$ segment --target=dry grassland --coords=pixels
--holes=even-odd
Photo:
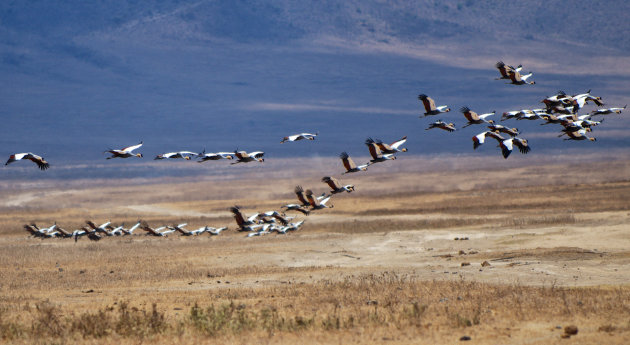
[[[0,337],[3,343],[88,344],[186,343],[269,344],[322,343],[451,344],[468,335],[474,344],[630,343],[630,249],[630,158],[585,163],[566,161],[503,165],[504,161],[456,159],[438,164],[433,158],[401,158],[391,173],[384,166],[373,166],[367,174],[341,177],[343,182],[356,184],[356,193],[333,196],[334,208],[309,215],[303,228],[293,234],[247,238],[236,232],[227,206],[242,205],[246,213],[269,210],[294,201],[293,188],[297,183],[321,193],[327,188],[318,179],[338,165],[325,161],[314,172],[298,177],[285,173],[292,163],[279,164],[265,174],[264,183],[248,169],[230,176],[197,178],[111,181],[27,181],[0,188]],[[155,226],[185,222],[192,228],[204,225],[232,227],[219,236],[151,238],[144,236],[105,238],[98,242],[28,238],[21,227],[25,222],[56,223],[72,231],[87,220],[131,224],[140,218]],[[561,338],[567,325],[577,325],[580,332],[569,339]]]

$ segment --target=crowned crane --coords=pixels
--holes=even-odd
[[[38,155],[29,152],[27,153],[18,153],[11,155],[5,164],[6,165],[7,165],[13,162],[18,161],[25,159],[31,160],[33,162],[40,168],[38,169],[44,170],[48,169],[50,166],[48,162],[42,157]]]
[[[87,231],[83,228],[79,229],[77,229],[72,232],[71,237],[72,238],[74,238],[74,241],[77,242],[79,237],[85,236],[88,235],[88,231]]]
[[[572,140],[581,141],[586,140],[590,141],[594,141],[598,140],[594,137],[589,137],[586,135],[587,131],[587,129],[580,129],[580,130],[572,132],[566,132],[559,136],[565,135],[565,134],[569,137],[564,139],[565,140]]]
[[[198,162],[200,163],[211,160],[215,160],[226,159],[230,160],[233,159],[233,153],[229,152],[206,153],[205,153],[205,152],[199,155],[200,159]]]
[[[98,233],[98,232],[93,229],[90,228],[86,226],[82,228],[81,229],[86,232],[85,233],[84,236],[87,236],[89,240],[94,241],[98,241],[102,238]],[[79,236],[75,236],[75,242],[77,241],[78,237]]]
[[[501,77],[499,78],[495,78],[495,80],[508,79],[510,79],[509,72],[510,71],[515,71],[520,72],[522,69],[522,65],[520,65],[516,67],[510,66],[512,65],[507,65],[502,61],[498,61],[495,65],[495,66],[499,71],[501,75]]]
[[[272,224],[260,224],[262,225],[258,226],[259,230],[256,230],[252,228],[250,230],[246,230],[250,232],[245,236],[249,238],[252,237],[265,235],[271,233],[270,229],[271,225]]]
[[[499,124],[493,124],[487,127],[494,132],[507,134],[511,137],[514,137],[519,135],[520,133],[518,129],[519,128],[509,128]]]
[[[294,223],[289,223],[288,225],[282,226],[272,226],[270,231],[274,231],[278,233],[279,234],[285,234],[289,231],[295,231],[299,229],[303,224],[306,221],[302,220],[301,221]]]
[[[273,211],[261,212],[259,212],[256,216],[256,218],[261,221],[259,222],[266,223],[275,223],[275,220],[277,220],[284,225],[287,225],[288,223],[289,218],[286,217],[278,212],[274,210]]]
[[[572,121],[577,120],[577,118],[574,114],[568,115],[543,114],[539,116],[547,122],[541,124],[539,125],[558,124],[562,124],[568,121]]]
[[[241,211],[241,207],[239,206],[233,206],[229,208],[231,209],[230,210],[233,214],[238,227],[240,228],[244,228],[245,226],[249,226],[254,225],[258,223],[258,214],[255,214],[249,217],[250,218],[245,218],[245,217]]]
[[[67,238],[71,238],[73,236],[73,232],[71,232],[67,230],[57,226],[56,228],[57,230],[57,237]]]
[[[114,228],[110,227],[111,222],[109,221],[104,223],[99,226],[96,226],[92,221],[88,220],[87,219],[86,223],[90,228],[97,232],[99,232],[107,234],[107,233]]]
[[[383,154],[380,149],[376,144],[377,143],[372,143],[368,145],[367,144],[371,157],[373,158],[369,161],[368,165],[374,164],[379,162],[383,162],[396,159],[396,156],[393,154]]]
[[[343,174],[352,173],[362,171],[366,171],[368,167],[369,164],[365,164],[357,166],[352,159],[348,154],[347,152],[342,152],[340,155],[344,168],[345,166],[346,171],[341,174]]]
[[[482,123],[494,124],[494,120],[486,120],[487,117],[495,115],[496,111],[489,113],[482,114],[480,115],[473,111],[468,107],[464,106],[460,110],[468,121],[468,123],[461,128],[464,128],[476,124],[484,124]]]
[[[589,90],[585,93],[572,96],[574,100],[575,100],[574,105],[577,109],[583,108],[590,100],[598,106],[603,106],[604,104],[602,101],[601,97],[592,96],[590,93],[591,90]]]
[[[545,112],[541,112],[535,111],[539,109],[534,110],[529,112],[523,113],[518,117],[517,116],[517,121],[524,120],[537,120],[544,119],[543,115],[550,115]]]
[[[313,198],[313,194],[312,190],[308,189],[309,190],[306,190],[305,194],[311,206],[311,210],[315,210],[327,208],[332,208],[335,206],[333,205],[326,205],[326,203],[331,199],[331,195],[323,199],[319,200],[314,197]]]
[[[103,152],[112,154],[113,155],[105,159],[122,158],[137,157],[141,158],[144,156],[140,153],[133,153],[133,151],[139,148],[143,145],[143,144],[142,140],[139,144],[134,145],[123,148],[119,150],[110,149]]]
[[[40,235],[41,235],[39,231],[31,225],[27,224],[26,224],[23,226],[25,230],[31,234],[32,236],[36,237],[40,237]]]
[[[47,228],[43,228],[41,229],[34,223],[29,224],[31,225],[26,225],[23,227],[33,235],[33,236],[43,238],[48,238],[55,237],[57,233],[57,231],[53,231],[57,228],[57,224],[55,223],[51,226]]]
[[[310,214],[310,210],[306,207],[310,207],[310,203],[305,196],[303,188],[299,185],[298,185],[293,189],[300,204],[287,204],[282,206],[282,208],[286,208],[287,211],[292,210],[298,211],[308,216]],[[321,194],[323,195],[317,197],[318,201],[326,197],[325,193]]]
[[[89,240],[94,241],[98,241],[102,238],[98,233],[94,231],[90,231],[86,230],[86,236],[87,236]],[[75,236],[75,240],[76,242],[76,238]]]
[[[136,229],[140,227],[141,223],[141,221],[138,221],[135,225],[128,229],[121,229],[123,233],[123,235],[133,235],[133,233]]]
[[[512,151],[514,146],[516,146],[522,154],[527,154],[531,150],[526,139],[522,139],[517,137],[512,138],[501,141],[499,145],[501,148],[503,156],[506,160]]]
[[[335,178],[330,176],[326,176],[322,178],[322,182],[328,184],[331,189],[331,194],[335,194],[344,192],[344,191],[348,193],[353,192],[355,189],[354,185],[348,184],[350,185],[343,185]]]
[[[295,193],[297,198],[303,207],[304,206],[310,206],[310,204],[305,195],[302,186],[298,185],[294,188],[294,193]]]
[[[141,229],[145,230],[147,232],[147,236],[148,235],[160,237],[165,237],[169,234],[175,232],[175,230],[173,229],[166,230],[162,231],[161,230],[167,228],[164,226],[155,229],[151,227],[146,223],[141,224]]]
[[[441,113],[445,113],[450,111],[450,108],[446,105],[436,107],[435,102],[432,98],[424,94],[420,94],[418,97],[419,100],[421,100],[424,106],[425,110],[424,116],[433,115],[437,115]]]
[[[155,157],[154,160],[173,159],[181,159],[190,160],[192,155],[193,156],[199,156],[200,154],[188,151],[181,151],[177,152],[172,152],[160,154]]]
[[[429,130],[435,128],[437,128],[445,130],[449,132],[452,132],[456,130],[455,125],[452,123],[446,123],[441,120],[439,120],[430,124],[428,128],[424,130]]]
[[[576,124],[584,128],[592,128],[590,127],[596,126],[604,122],[604,120],[598,121],[593,121],[587,118],[581,120],[575,121]]]
[[[234,154],[237,159],[237,161],[230,164],[246,163],[249,162],[257,161],[261,163],[265,161],[263,157],[264,153],[265,152],[259,151],[248,153],[245,151],[235,151]]]
[[[573,97],[567,94],[564,91],[560,90],[554,95],[546,98],[541,101],[542,104],[543,102],[548,110],[549,110],[555,107],[560,106],[573,106],[577,104],[577,103]]]
[[[505,112],[502,114],[501,121],[502,121],[514,118],[518,118],[523,110],[517,110],[515,111],[511,111]]]
[[[302,213],[307,216],[310,214],[310,210],[309,210],[304,206],[297,204],[285,204],[287,205],[283,205],[282,208],[286,208],[286,211],[289,211],[294,210]]]
[[[556,105],[551,107],[547,108],[547,112],[550,113],[556,113],[569,115],[572,114],[576,114],[578,110],[578,107],[572,105],[570,106]]]
[[[376,144],[383,154],[393,154],[401,152],[407,152],[407,148],[400,148],[407,140],[407,136],[405,136],[400,139],[396,141],[391,144],[384,143],[382,140],[378,139],[375,140],[371,138],[366,139],[365,145],[369,145],[373,143]]]
[[[306,140],[315,140],[315,137],[319,134],[317,133],[314,134],[310,133],[299,133],[301,134],[297,134],[284,137],[280,143],[284,143],[288,141],[293,142],[293,141]]]
[[[605,115],[614,113],[619,114],[626,109],[627,105],[623,106],[625,107],[617,107],[601,109],[597,109],[592,111],[591,114],[594,115]]]
[[[527,85],[527,84],[531,85],[535,84],[535,81],[532,81],[528,82],[527,79],[529,79],[533,74],[531,71],[530,73],[525,75],[521,75],[520,72],[516,71],[509,71],[508,74],[511,81],[511,84],[518,85]]]
[[[564,128],[560,131],[564,132],[557,137],[560,137],[571,132],[576,132],[581,130],[585,130],[585,132],[590,132],[591,128],[590,127],[586,128],[582,126],[582,122],[566,121],[562,123],[562,124]]]
[[[295,231],[297,230],[304,224],[305,220],[301,220],[301,221],[295,223],[291,223],[288,225],[287,226],[287,231]]]
[[[501,135],[493,131],[486,131],[472,137],[473,145],[473,149],[477,149],[480,145],[484,144],[485,140],[486,137],[490,137],[497,140],[499,142],[500,142],[506,139],[501,136]]]
[[[167,228],[174,230],[184,236],[195,236],[205,231],[205,227],[197,230],[201,230],[200,232],[195,230],[191,231],[188,230],[184,228],[187,224],[188,223],[182,223],[175,225],[175,224],[171,226],[167,226]]]
[[[124,222],[123,224],[119,226],[114,228],[105,234],[108,236],[122,236],[126,233],[122,230],[124,230]]]
[[[212,236],[216,236],[220,234],[223,231],[227,230],[229,228],[225,227],[218,228],[210,227],[206,226],[204,230]]]

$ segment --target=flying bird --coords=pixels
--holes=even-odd
[[[375,142],[367,145],[371,156],[372,158],[368,164],[370,165],[373,164],[380,162],[384,162],[390,160],[395,160],[396,156],[393,154],[383,154],[380,149]]]
[[[237,159],[237,161],[230,164],[246,163],[249,162],[257,161],[261,163],[264,162],[264,157],[263,159],[264,152],[260,151],[256,151],[254,152],[248,153],[245,151],[235,151],[234,154]]]
[[[450,108],[446,105],[436,107],[435,102],[432,98],[424,94],[419,94],[418,99],[422,101],[426,111],[424,114],[425,116],[432,115],[437,115],[441,113],[449,112]]]
[[[502,125],[498,124],[491,124],[491,125],[487,127],[492,131],[494,132],[507,134],[512,137],[518,136],[520,134],[518,129],[516,128],[508,128]]]
[[[596,138],[592,137],[589,137],[585,134],[587,133],[587,129],[579,129],[581,130],[570,132],[566,132],[561,135],[561,136],[566,134],[569,137],[564,139],[565,140],[573,140],[580,141],[585,140],[592,141],[596,141]]]
[[[462,127],[464,128],[470,126],[474,124],[481,124],[485,123],[494,124],[494,120],[486,120],[486,118],[490,116],[495,115],[496,111],[491,112],[493,113],[488,113],[482,114],[480,115],[466,107],[462,107],[460,110],[468,121],[468,123]]]
[[[40,168],[38,169],[44,170],[48,169],[50,166],[48,162],[42,157],[38,155],[28,152],[30,153],[18,153],[11,155],[5,164],[6,165],[7,165],[13,162],[18,161],[25,159],[31,160],[33,162]]]
[[[614,113],[619,114],[624,110],[626,109],[627,105],[623,106],[625,107],[617,107],[602,109],[597,109],[592,111],[591,114],[594,115],[605,115]]]
[[[530,73],[525,75],[521,75],[520,72],[516,71],[510,71],[508,72],[511,82],[511,84],[518,85],[524,85],[528,84],[531,85],[535,84],[535,81],[532,81],[528,82],[527,79],[529,79],[533,74],[531,71]]]
[[[384,143],[382,140],[378,139],[374,140],[371,138],[366,139],[365,145],[369,145],[373,143],[376,144],[383,154],[393,154],[401,152],[407,152],[407,148],[399,148],[407,141],[407,136],[405,136],[400,139],[396,141],[391,144]]]
[[[143,144],[142,140],[139,144],[123,148],[123,149],[118,150],[110,149],[104,152],[106,153],[110,153],[113,155],[107,158],[105,159],[122,158],[137,157],[141,158],[144,156],[140,153],[133,153],[133,151],[139,148],[143,145]]]
[[[326,176],[322,178],[322,182],[328,184],[331,189],[331,194],[335,194],[344,192],[344,191],[349,193],[355,190],[355,189],[354,185],[343,185],[335,178],[330,176]]]
[[[485,140],[486,137],[490,137],[495,139],[500,142],[506,139],[504,138],[497,133],[492,131],[486,131],[472,137],[473,145],[473,149],[477,149],[480,145],[484,144]]]
[[[200,163],[211,160],[229,159],[229,160],[233,159],[233,153],[229,152],[208,153],[205,153],[205,150],[203,153],[199,155],[200,159],[198,162]]]
[[[365,164],[357,166],[353,161],[351,157],[346,153],[348,152],[341,152],[340,157],[344,166],[346,170],[343,174],[352,173],[362,171],[366,171],[369,164]]]
[[[319,134],[317,133],[314,134],[310,133],[299,133],[301,134],[297,134],[284,137],[280,143],[284,143],[288,141],[294,142],[292,141],[307,140],[315,140],[315,137]]]
[[[428,128],[424,129],[427,130],[429,130],[435,128],[437,128],[445,130],[449,132],[452,132],[456,130],[455,125],[452,123],[446,123],[441,120],[438,120],[438,121],[431,123]]]
[[[516,137],[512,138],[501,141],[499,146],[501,147],[502,153],[506,160],[512,151],[514,146],[516,146],[522,154],[527,154],[531,149],[528,144],[527,140]]]
[[[329,206],[325,204],[331,199],[331,196],[327,196],[327,197],[320,200],[316,199],[318,198],[313,197],[313,193],[312,190],[308,189],[309,190],[306,190],[305,194],[311,206],[311,210],[315,210],[327,208],[334,208],[334,204]]]
[[[233,214],[236,222],[239,229],[243,229],[249,226],[255,225],[258,224],[258,214],[255,214],[249,217],[250,218],[245,218],[245,217],[241,211],[241,207],[239,206],[234,206],[230,208],[230,210]]]
[[[192,155],[193,156],[197,156],[201,154],[188,151],[180,151],[178,152],[172,152],[160,154],[155,157],[154,160],[171,159],[181,159],[190,160]]]
[[[512,65],[507,65],[502,61],[498,61],[495,65],[495,66],[499,71],[502,77],[494,79],[497,80],[506,79],[510,79],[509,72],[511,71],[515,71],[520,72],[522,69],[522,65],[520,65],[516,67],[510,66]]]

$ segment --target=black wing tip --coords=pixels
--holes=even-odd
[[[427,99],[429,97],[425,94],[419,94],[418,97],[418,99],[423,100]]]
[[[344,151],[345,152],[343,152],[338,156],[342,159],[347,159],[349,157],[348,153]]]
[[[299,193],[303,192],[303,187],[301,185],[297,185],[294,189],[295,193]]]
[[[498,61],[495,65],[495,67],[500,68],[505,66],[505,63],[502,61]]]
[[[331,180],[331,177],[329,176],[325,176],[322,178],[322,182],[327,182]]]
[[[460,112],[465,113],[470,111],[472,109],[468,108],[470,107],[464,106],[460,108]]]
[[[369,145],[375,142],[373,138],[369,137],[365,140],[365,144],[368,145]]]

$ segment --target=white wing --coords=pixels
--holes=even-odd
[[[402,138],[402,139],[395,142],[390,145],[392,148],[397,149],[407,141],[407,137],[406,136]]]
[[[119,151],[121,151],[130,153],[131,152],[137,149],[143,145],[143,142],[140,142],[139,144],[127,147],[124,148]]]

